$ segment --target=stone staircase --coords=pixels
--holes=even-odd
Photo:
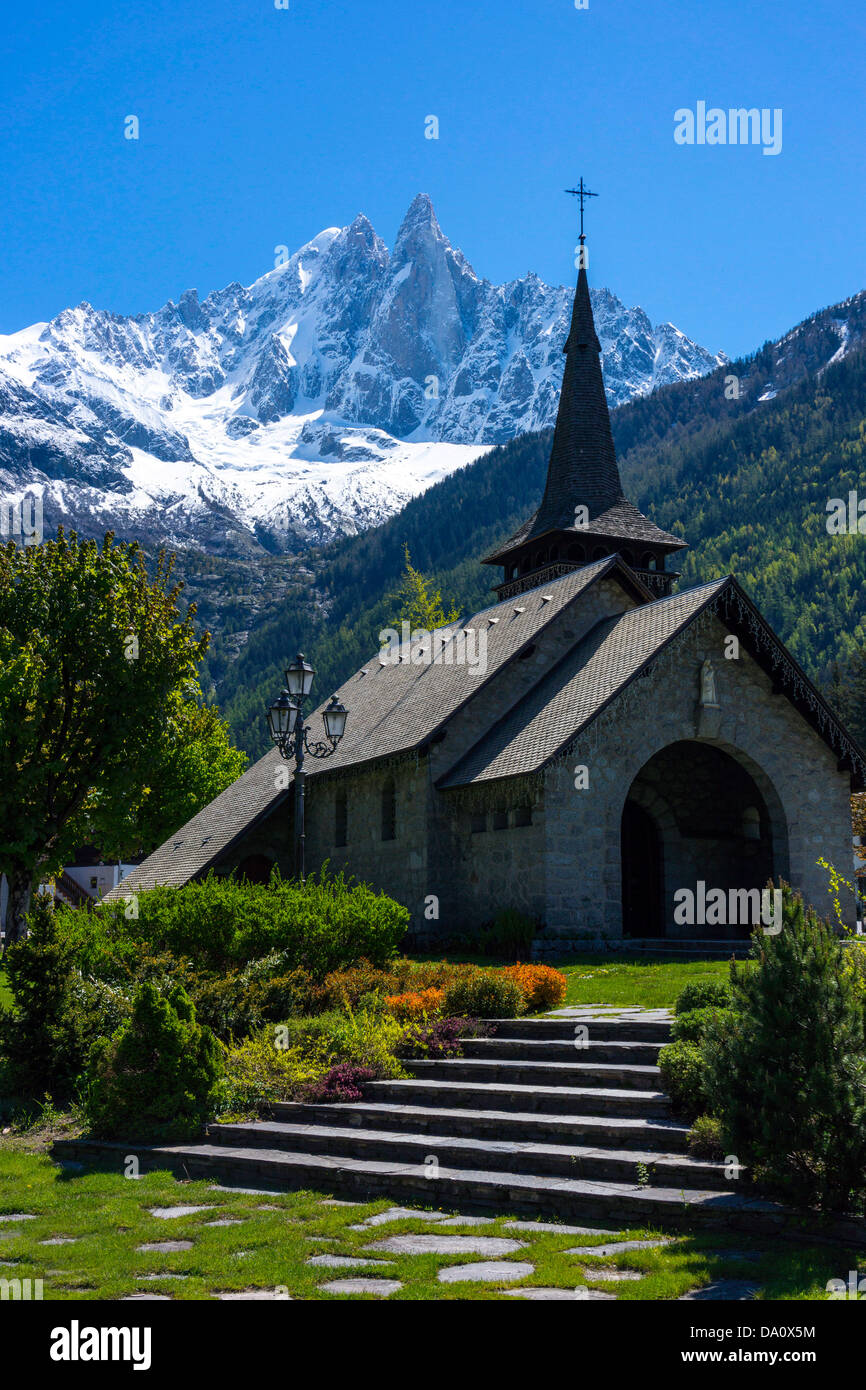
[[[412,1079],[370,1083],[364,1101],[346,1104],[275,1104],[270,1119],[209,1126],[206,1143],[152,1147],[73,1140],[57,1146],[66,1158],[138,1153],[143,1167],[169,1167],[180,1174],[255,1187],[324,1189],[345,1198],[386,1197],[398,1202],[582,1220],[597,1219],[621,1224],[675,1226],[714,1223],[751,1231],[776,1229],[784,1219],[783,1208],[742,1193],[718,1163],[691,1157],[686,1148],[687,1127],[671,1116],[668,1099],[660,1089],[656,1055],[670,1034],[666,1015],[638,1010],[569,1010],[548,1018],[498,1021],[493,1036],[466,1041],[462,1058],[411,1062]]]

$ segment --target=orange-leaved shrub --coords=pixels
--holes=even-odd
[[[562,1003],[565,997],[567,986],[567,978],[563,973],[552,967],[541,964],[524,964],[519,963],[503,968],[503,972],[515,981],[523,992],[526,1003],[526,1011],[531,1012],[556,1007]]]
[[[431,1017],[441,1013],[444,997],[444,990],[432,987],[421,991],[411,991],[386,997],[385,1004],[391,1015],[401,1022],[417,1020],[422,1017]]]

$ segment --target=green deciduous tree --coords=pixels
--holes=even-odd
[[[136,544],[115,545],[110,533],[100,545],[59,530],[56,540],[24,549],[11,542],[0,550],[0,866],[11,888],[6,927],[10,941],[21,935],[33,884],[56,873],[80,843],[98,838],[112,854],[147,847],[238,774],[242,766],[214,712],[201,710],[196,670],[209,638],[194,635],[192,607],[182,618],[178,609],[179,587],[172,581],[172,562],[161,554],[151,578]]]

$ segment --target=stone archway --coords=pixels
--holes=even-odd
[[[665,936],[674,938],[739,939],[750,936],[755,890],[761,891],[769,879],[788,875],[787,827],[782,805],[770,781],[751,759],[722,745],[698,740],[682,740],[662,748],[647,761],[634,779],[624,802],[621,825],[623,935],[635,937]],[[706,897],[714,888],[724,895],[725,910],[702,909],[701,883]],[[683,915],[683,889],[694,893],[695,911],[690,920],[677,922],[674,914]]]

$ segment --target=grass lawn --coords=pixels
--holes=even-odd
[[[606,954],[574,957],[552,963],[568,977],[568,987],[565,1001],[566,1005],[589,1004],[638,1005],[652,1008],[673,1007],[677,996],[686,984],[702,981],[728,982],[729,974],[729,961],[649,961]]]
[[[12,1006],[12,995],[10,990],[5,972],[0,969],[0,1011],[9,1010]]]
[[[366,1275],[399,1280],[403,1288],[391,1294],[391,1300],[488,1300],[502,1297],[500,1288],[532,1285],[598,1289],[625,1301],[670,1299],[720,1278],[745,1279],[761,1286],[761,1299],[826,1299],[826,1282],[858,1267],[856,1257],[839,1250],[778,1245],[729,1234],[678,1235],[669,1245],[601,1257],[567,1254],[568,1247],[603,1243],[603,1237],[520,1231],[506,1225],[507,1218],[447,1228],[447,1234],[502,1236],[523,1244],[503,1258],[534,1265],[532,1275],[494,1284],[438,1282],[438,1270],[486,1257],[473,1254],[399,1254],[367,1249],[371,1242],[399,1234],[436,1232],[440,1224],[415,1216],[361,1231],[350,1228],[391,1205],[387,1200],[336,1206],[318,1192],[257,1195],[216,1190],[206,1181],[180,1182],[164,1171],[132,1180],[117,1172],[64,1173],[24,1138],[0,1138],[0,1216],[23,1212],[33,1219],[0,1222],[0,1278],[42,1279],[45,1300],[118,1299],[143,1290],[182,1300],[209,1299],[221,1292],[277,1288],[298,1299],[346,1298],[320,1287],[332,1280]],[[308,1264],[310,1258],[324,1255],[388,1261],[382,1265],[324,1269]],[[206,1209],[165,1219],[152,1215],[150,1208],[195,1205]],[[617,1283],[598,1278],[598,1272],[618,1268],[637,1272],[642,1277]],[[140,1251],[140,1245],[189,1240],[191,1249],[179,1251]],[[659,1233],[634,1228],[616,1238],[651,1239]]]

